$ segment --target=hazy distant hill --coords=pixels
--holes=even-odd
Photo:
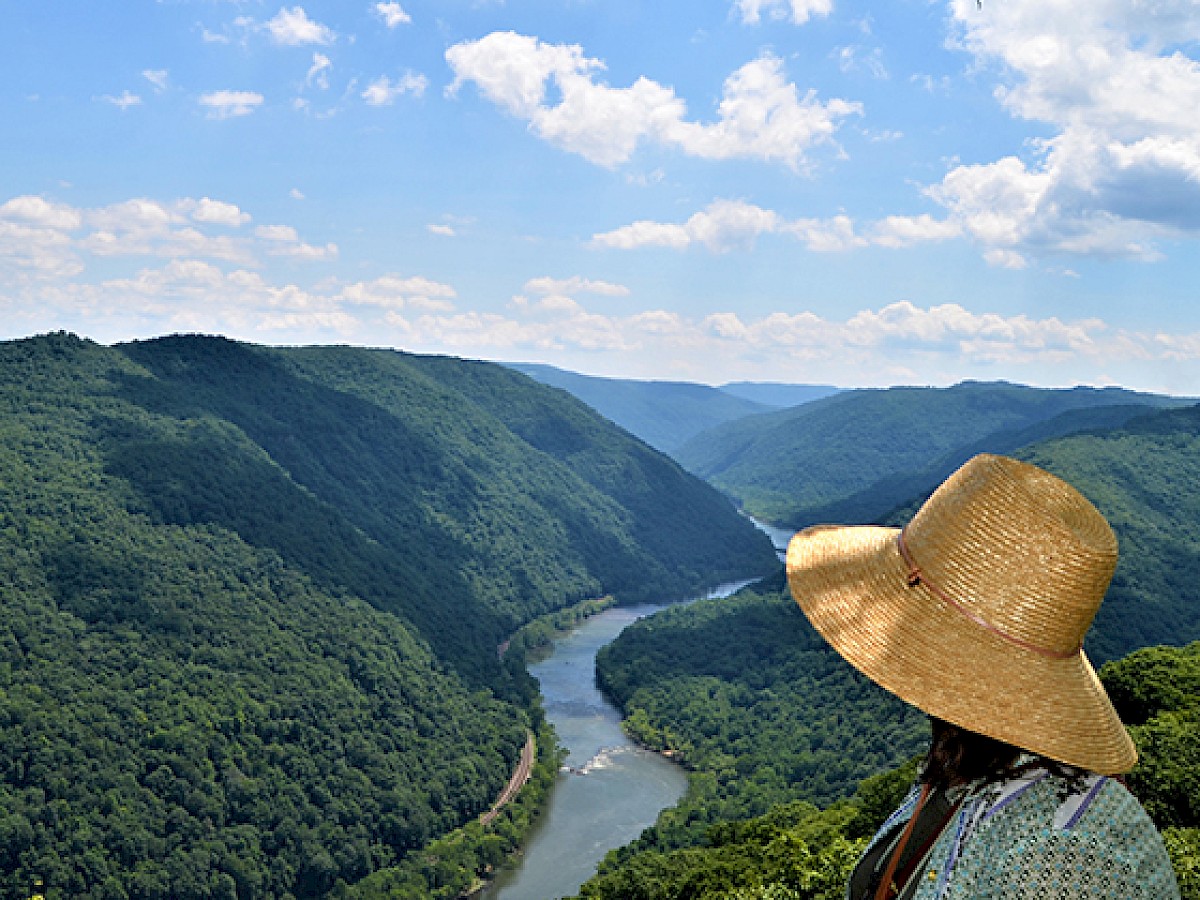
[[[718,386],[721,391],[766,405],[779,408],[793,407],[839,393],[842,389],[827,385],[804,385],[774,382],[732,382]]]
[[[682,382],[626,380],[583,375],[542,364],[511,364],[511,368],[522,372],[545,384],[560,388],[572,394],[612,421],[661,451],[671,453],[698,433],[725,422],[768,410],[778,405],[700,384]]]
[[[1141,407],[1149,409],[1188,401],[1112,388],[1040,389],[1005,383],[966,382],[950,388],[897,388],[843,392],[799,407],[740,419],[702,433],[675,453],[684,465],[744,503],[747,510],[768,520],[797,527],[819,521],[864,521],[883,514],[895,503],[934,484],[975,451],[1005,452],[1036,438],[1099,425],[1119,424]],[[1107,411],[1058,417],[1100,407],[1113,407]]]
[[[216,338],[176,337],[109,348],[59,334],[0,344],[0,869],[0,897],[25,899],[39,876],[48,895],[78,897],[316,897],[391,865],[486,809],[505,781],[537,713],[529,704],[529,676],[497,661],[496,645],[518,624],[579,599],[613,591],[625,599],[677,596],[699,586],[778,566],[768,541],[713,490],[571,398],[497,366],[345,348],[270,349]],[[452,897],[473,875],[443,856],[435,878]],[[491,861],[513,836],[490,835]],[[642,517],[648,508],[659,533],[648,535]]]

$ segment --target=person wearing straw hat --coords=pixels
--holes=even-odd
[[[869,526],[816,526],[797,533],[787,548],[787,576],[793,596],[816,629],[845,659],[875,682],[931,716],[932,742],[916,786],[863,852],[848,885],[848,900],[927,900],[949,898],[1176,900],[1180,893],[1162,840],[1140,804],[1115,776],[1133,768],[1137,751],[1081,647],[1117,564],[1117,541],[1103,515],[1072,486],[1034,465],[985,453],[967,462],[934,492],[904,529]]]

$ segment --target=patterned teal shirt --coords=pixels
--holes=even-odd
[[[1180,895],[1171,864],[1158,832],[1139,803],[1120,782],[1098,775],[1087,776],[1079,790],[1071,791],[1069,782],[1038,767],[1004,783],[967,787],[960,807],[913,876],[919,882],[903,895],[918,900],[1090,900],[1101,897],[1116,900],[1178,900]],[[877,834],[876,840],[912,815],[917,796],[916,788]]]

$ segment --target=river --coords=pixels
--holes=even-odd
[[[663,757],[636,747],[620,730],[620,712],[602,696],[595,683],[595,653],[634,621],[665,607],[658,605],[611,608],[589,619],[555,643],[549,657],[528,667],[540,684],[545,711],[569,755],[545,811],[528,842],[518,867],[501,873],[482,893],[483,900],[547,900],[574,895],[609,850],[628,844],[657,819],[661,810],[680,801],[687,786],[683,769]],[[739,581],[720,586],[706,596],[727,596],[751,582]]]

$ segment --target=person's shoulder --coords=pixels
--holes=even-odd
[[[1031,895],[1049,898],[1112,897],[1145,898],[1149,900],[1175,900],[1179,895],[1173,869],[1158,831],[1137,799],[1115,778],[1087,773],[1071,775],[1047,772],[994,814],[1009,825],[1006,844],[996,865],[995,879],[1012,891],[1015,885],[1037,888]]]

